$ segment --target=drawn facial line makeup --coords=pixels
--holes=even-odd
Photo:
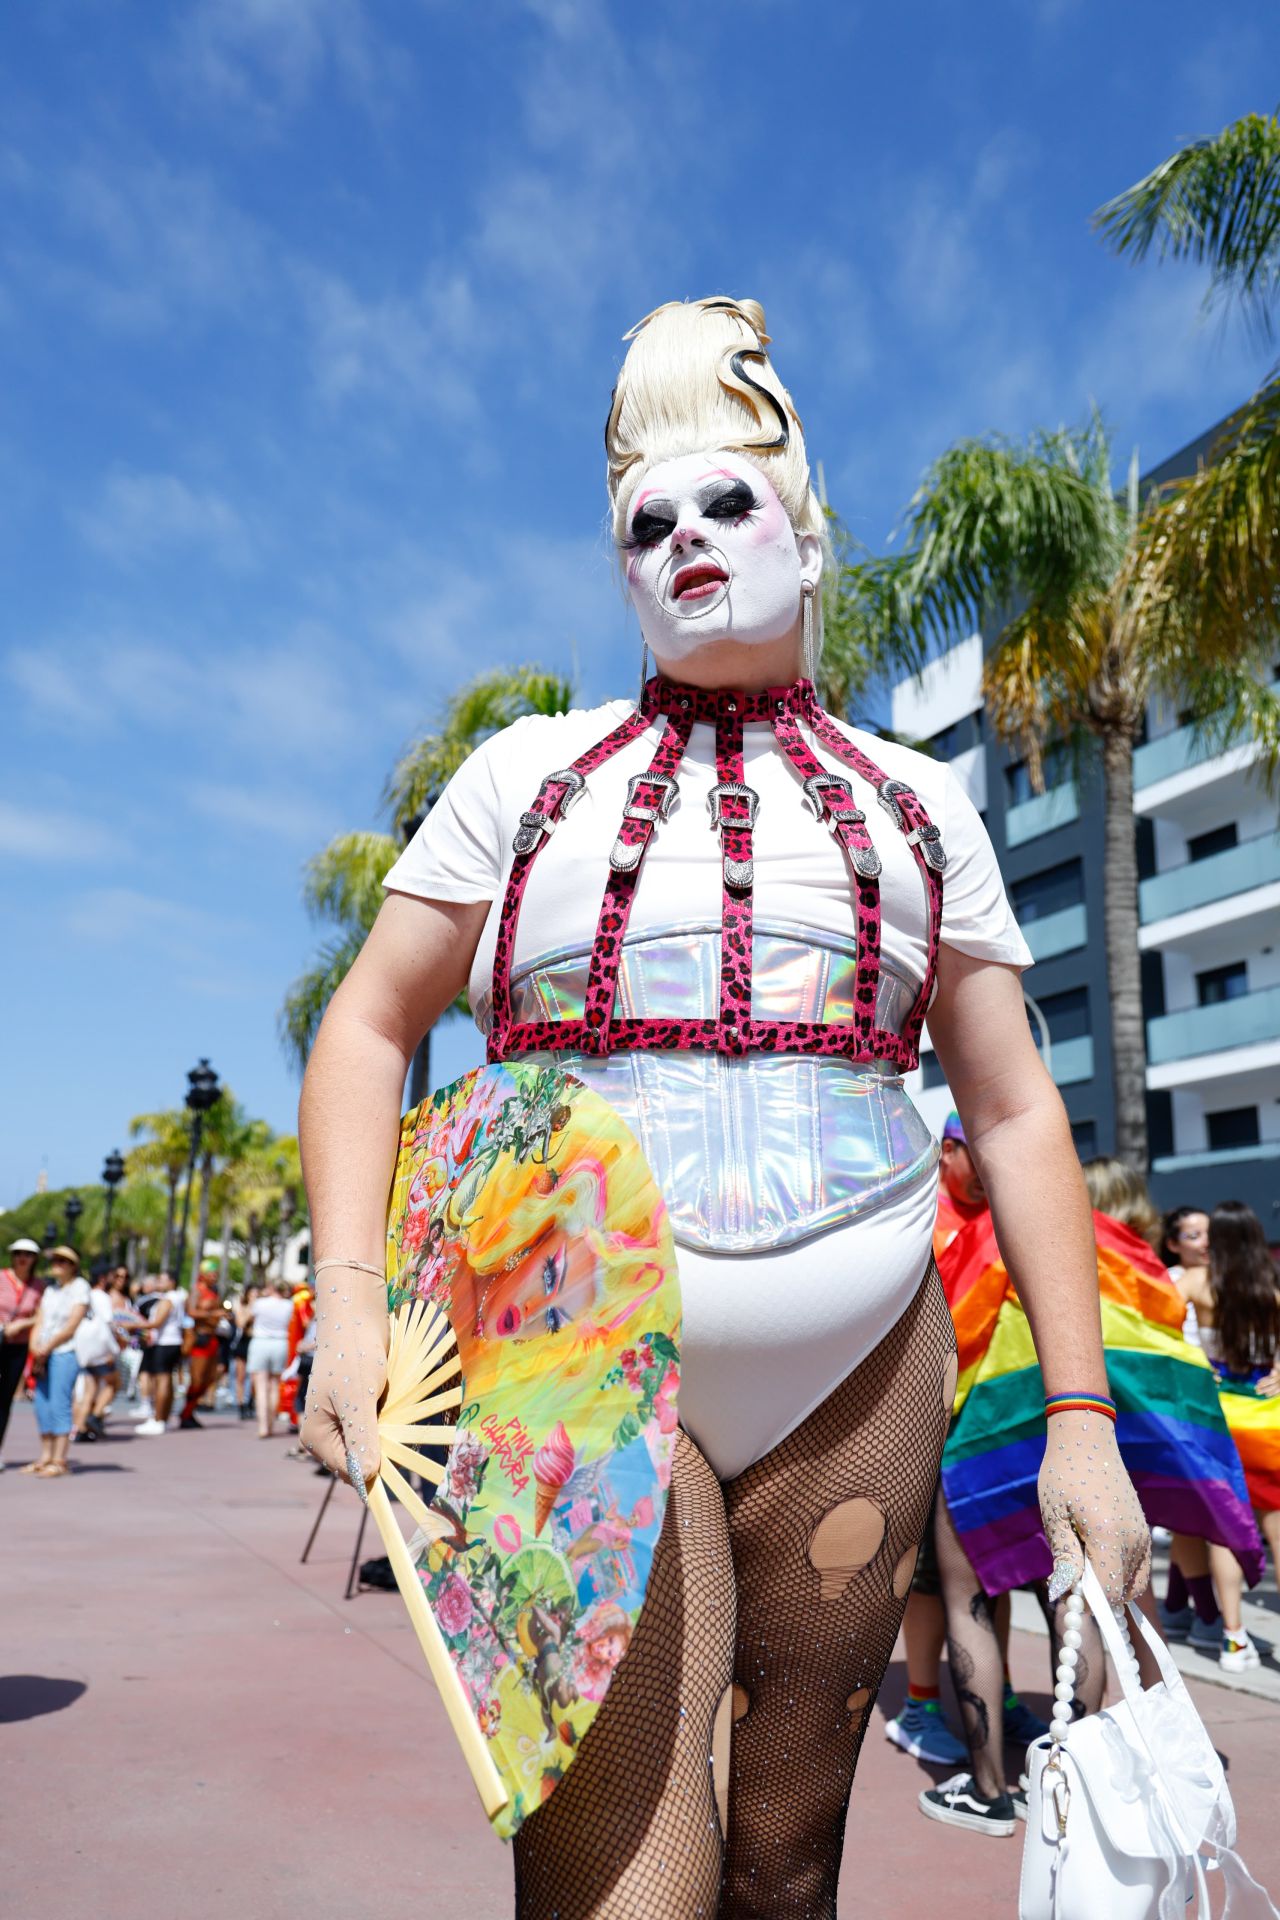
[[[762,504],[749,484],[739,476],[716,476],[713,484],[701,488],[693,495],[701,517],[739,525],[759,510]],[[654,547],[676,530],[679,517],[677,504],[669,499],[655,494],[643,495],[632,517],[629,535],[623,544],[625,550]]]

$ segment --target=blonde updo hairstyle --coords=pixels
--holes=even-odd
[[[661,305],[623,337],[631,343],[615,386],[605,434],[613,534],[619,548],[626,535],[629,505],[644,474],[658,464],[696,452],[727,451],[742,455],[770,481],[799,537],[808,533],[820,541],[826,565],[831,551],[824,512],[812,488],[801,420],[766,351],[769,340],[762,306],[754,300],[716,297]],[[814,606],[820,635],[821,595]]]

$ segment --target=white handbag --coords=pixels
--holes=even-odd
[[[1055,1723],[1062,1737],[1044,1736],[1028,1749],[1028,1811],[1019,1893],[1019,1920],[1193,1920],[1211,1920],[1208,1873],[1221,1871],[1226,1895],[1223,1920],[1280,1920],[1276,1907],[1234,1851],[1236,1819],[1223,1768],[1167,1649],[1136,1606],[1127,1609],[1159,1665],[1162,1682],[1143,1690],[1126,1619],[1111,1608],[1093,1568],[1086,1565],[1079,1595],[1072,1595],[1068,1625],[1083,1618],[1083,1601],[1092,1609],[1123,1694],[1122,1701],[1065,1728],[1076,1656],[1065,1645],[1057,1672]]]

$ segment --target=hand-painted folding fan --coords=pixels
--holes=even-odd
[[[638,1144],[609,1103],[560,1070],[516,1062],[472,1072],[405,1116],[390,1197],[387,1263],[391,1332],[387,1391],[378,1417],[382,1464],[369,1499],[405,1602],[491,1821],[508,1839],[551,1792],[591,1723],[635,1629],[665,1508],[677,1415],[681,1302],[667,1212]],[[419,1526],[411,1542],[403,1539],[386,1490],[392,1490]],[[428,1504],[406,1475],[426,1475],[438,1489]]]

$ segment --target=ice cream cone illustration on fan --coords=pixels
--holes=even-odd
[[[674,1252],[665,1208],[637,1143],[611,1106],[561,1071],[515,1063],[473,1072],[405,1117],[390,1201],[387,1266],[392,1339],[379,1426],[383,1463],[370,1500],[420,1640],[494,1827],[509,1838],[562,1778],[603,1697],[613,1669],[599,1649],[621,1659],[640,1613],[669,1488],[679,1370],[680,1311]],[[402,1502],[418,1529],[406,1542],[387,1495]],[[417,1495],[408,1472],[436,1484],[429,1502]]]
[[[573,1445],[562,1422],[558,1422],[547,1440],[534,1456],[533,1465],[536,1492],[535,1505],[535,1536],[541,1534],[552,1509],[573,1472],[575,1455]]]

